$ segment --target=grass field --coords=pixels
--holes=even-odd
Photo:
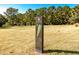
[[[74,25],[47,25],[49,26],[44,26],[44,52],[45,50],[44,54],[52,54],[56,55],[54,54],[58,55],[75,54],[79,54],[79,27],[75,27]],[[0,54],[36,54],[35,51],[35,26],[25,26],[21,27],[16,27],[4,28],[6,29],[2,28],[0,30]]]
[[[46,53],[49,54],[56,54],[60,55],[61,53],[61,55],[66,54],[64,55],[69,54],[79,54],[79,27],[75,27],[74,25],[59,25],[57,26],[45,26],[45,50],[47,50]]]

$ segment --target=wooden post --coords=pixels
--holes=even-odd
[[[43,53],[43,47],[44,41],[43,43],[44,39],[43,41],[44,36],[43,33],[44,32],[43,29],[44,31],[43,26],[43,21],[42,16],[37,16],[36,19],[36,41],[35,39],[36,43],[35,45],[37,45],[35,47],[37,52],[42,53]]]

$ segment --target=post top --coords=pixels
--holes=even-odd
[[[36,17],[43,17],[39,14],[38,13]]]

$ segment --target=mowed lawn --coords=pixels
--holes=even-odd
[[[62,54],[60,55],[69,54],[79,54],[79,27],[75,27],[74,25],[48,25],[46,26],[45,24],[44,29],[44,54],[53,54],[51,55],[55,54],[58,55]],[[0,54],[15,54],[13,55],[17,54],[21,55],[19,54],[26,54],[24,55],[29,54],[37,54],[35,50],[35,26],[22,26],[24,27],[20,26],[21,27],[15,26],[17,27],[4,28],[0,28]]]

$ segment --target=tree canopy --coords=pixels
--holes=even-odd
[[[3,13],[5,14],[3,15],[0,14],[0,24],[2,24],[0,27],[4,24],[7,23],[9,23],[9,25],[14,26],[31,25],[35,25],[35,18],[37,15],[41,15],[43,18],[45,26],[46,25],[64,25],[62,24],[66,25],[64,24],[70,24],[79,23],[79,5],[75,6],[74,8],[70,8],[69,6],[60,7],[62,6],[54,7],[56,6],[51,6],[47,8],[45,7],[39,8],[35,10],[31,9],[29,9],[24,13],[19,13],[18,10],[20,9],[13,8],[11,7],[6,10],[7,11]],[[5,21],[6,20],[8,21]]]

